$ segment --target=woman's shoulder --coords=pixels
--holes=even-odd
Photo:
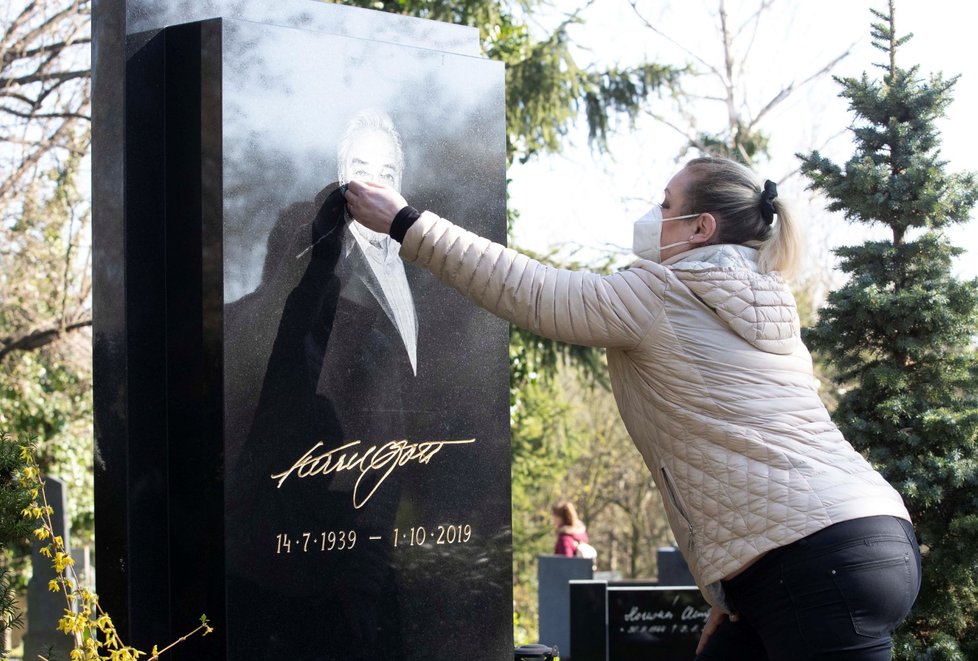
[[[570,537],[574,537],[582,535],[586,536],[586,526],[583,524],[576,524],[571,526],[563,525],[558,528],[558,535],[565,535]]]

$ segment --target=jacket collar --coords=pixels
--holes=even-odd
[[[665,267],[670,265],[673,269],[694,270],[719,267],[745,269],[759,274],[758,260],[760,252],[755,248],[738,244],[713,244],[700,247],[675,255],[662,263]]]

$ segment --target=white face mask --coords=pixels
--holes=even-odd
[[[662,251],[676,246],[680,246],[690,241],[678,241],[665,246],[659,245],[662,241],[662,223],[672,220],[684,220],[688,218],[695,218],[703,214],[694,213],[668,218],[662,218],[662,207],[656,204],[643,216],[637,220],[632,231],[632,251],[641,258],[658,263],[662,256]]]
[[[693,218],[702,214],[690,214],[663,219],[660,205],[656,204],[641,218],[634,222],[633,233],[633,251],[638,257],[658,263],[661,258],[661,251],[670,248],[691,242],[687,240],[661,246],[661,234],[663,222]]]

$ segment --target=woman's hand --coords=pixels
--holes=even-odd
[[[369,229],[386,234],[390,233],[391,224],[399,211],[407,205],[406,200],[396,190],[385,185],[370,182],[350,181],[345,195],[350,214],[355,220]]]
[[[730,621],[737,621],[738,617],[734,615],[729,616],[725,613],[716,608],[711,608],[708,619],[704,626],[700,639],[695,652],[698,656],[703,651],[711,637],[723,622],[729,617]]]

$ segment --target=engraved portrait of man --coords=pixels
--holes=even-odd
[[[237,372],[250,378],[237,382],[232,400],[241,404],[233,419],[248,429],[250,451],[273,452],[280,447],[286,457],[318,440],[329,443],[355,439],[367,442],[404,438],[411,430],[406,428],[404,411],[416,408],[409,401],[424,370],[419,360],[423,318],[417,307],[420,272],[411,266],[408,271],[399,256],[399,244],[388,236],[373,232],[345,214],[345,205],[329,195],[340,185],[354,179],[382,183],[401,189],[406,160],[401,137],[388,113],[375,109],[364,109],[347,120],[336,144],[336,180],[326,185],[312,201],[296,203],[283,210],[269,234],[261,283],[255,291],[227,307],[226,318],[234,333],[254,337],[253,344],[234,361],[251,367]],[[279,443],[259,439],[288,438],[296,447],[285,452]]]
[[[399,244],[388,235],[374,232],[352,218],[345,236],[343,249],[346,257],[350,257],[351,252],[359,250],[369,267],[371,277],[365,277],[369,287],[375,281],[379,288],[372,291],[386,314],[396,328],[412,366],[412,371],[417,375],[417,346],[418,323],[415,305],[402,262],[398,254]],[[400,191],[404,165],[404,154],[400,136],[389,116],[381,111],[370,109],[360,112],[350,120],[339,143],[337,152],[338,180],[341,184],[356,180],[387,184]]]

